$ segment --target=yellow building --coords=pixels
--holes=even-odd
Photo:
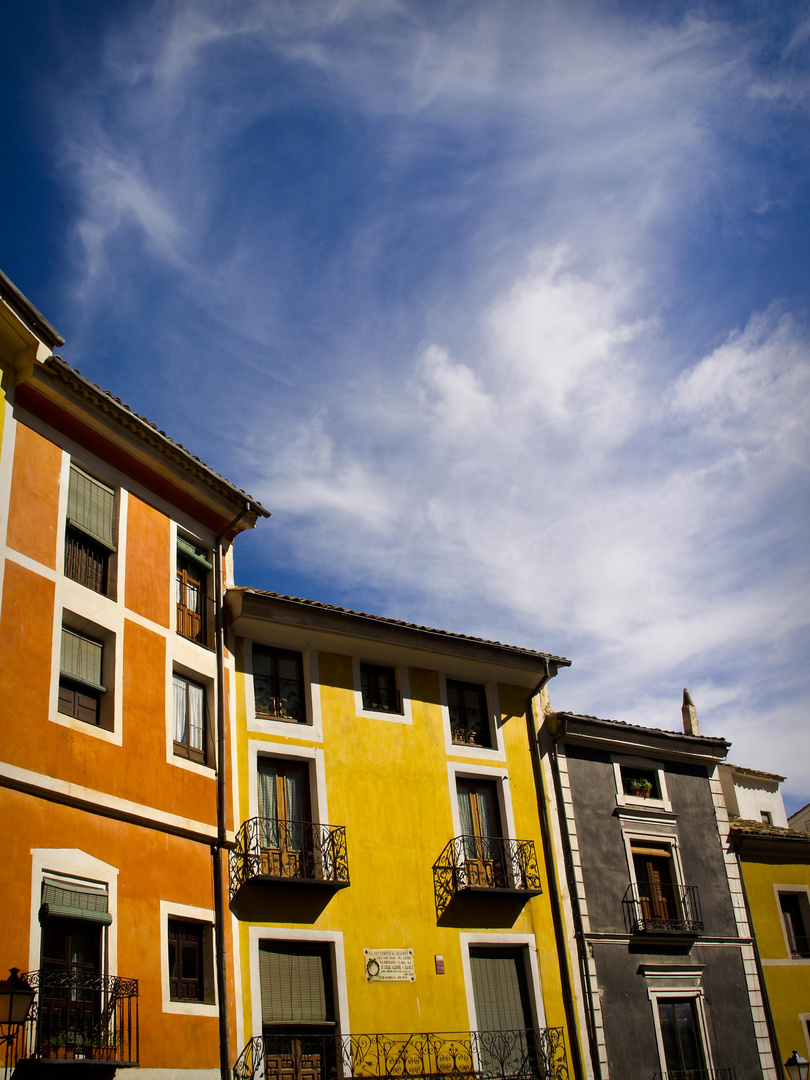
[[[547,707],[545,685],[566,659],[270,593],[229,588],[226,602],[235,661],[234,817],[241,824],[230,859],[231,906],[237,950],[237,1077],[430,1076],[449,1074],[524,1076],[546,1067],[549,1076],[581,1075],[567,961],[561,959],[557,892],[547,853],[536,731]]]
[[[37,994],[27,1023],[13,1033],[9,1059],[32,1076],[42,1065],[109,1076],[114,1068],[137,1065],[152,1080],[228,1075],[232,973],[227,958],[232,949],[222,853],[234,831],[225,786],[230,752],[227,704],[231,661],[217,629],[223,585],[231,579],[230,546],[234,537],[267,511],[144,420],[51,353],[63,340],[5,277],[0,276],[0,596],[0,711],[0,809],[4,834],[0,971],[19,968]]]
[[[732,818],[730,828],[730,845],[738,856],[756,942],[758,962],[767,994],[772,1043],[778,1060],[784,1063],[795,1049],[800,1056],[810,1059],[810,834],[762,821]],[[753,770],[743,770],[749,778]]]

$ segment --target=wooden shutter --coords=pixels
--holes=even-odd
[[[85,637],[63,626],[62,634],[60,672],[63,676],[103,692],[105,688],[101,682],[103,649],[101,644]]]
[[[287,948],[273,941],[260,945],[259,963],[263,1025],[292,1024],[320,1024],[332,1022],[334,1018],[328,1000],[326,973],[328,960],[325,948],[308,948],[304,945]]]
[[[111,551],[115,551],[114,532],[114,492],[75,466],[71,464],[69,486],[67,520],[72,525],[101,543]]]

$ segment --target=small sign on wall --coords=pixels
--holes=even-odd
[[[415,981],[412,949],[371,949],[365,948],[364,955],[367,982],[386,981]]]

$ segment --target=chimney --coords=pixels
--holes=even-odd
[[[684,733],[692,735],[700,735],[699,728],[697,711],[688,689],[684,688],[683,695],[682,712]]]

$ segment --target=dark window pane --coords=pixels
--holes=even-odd
[[[465,683],[447,679],[447,698],[453,742],[488,747],[492,746],[485,688],[481,685]]]

